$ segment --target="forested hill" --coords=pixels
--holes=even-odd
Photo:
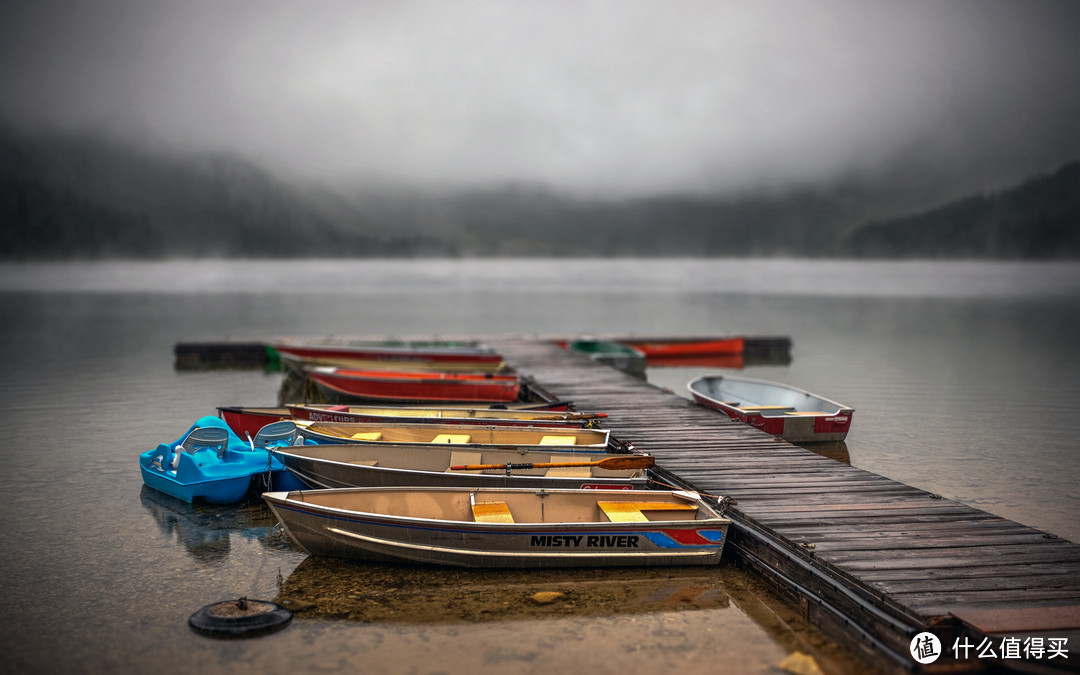
[[[200,257],[551,255],[697,256],[1076,257],[1080,256],[1080,164],[1070,164],[1056,173],[994,195],[975,196],[929,211],[946,197],[927,178],[912,180],[910,175],[849,180],[832,185],[728,197],[679,195],[615,200],[573,198],[530,186],[448,193],[330,189],[283,180],[253,163],[232,156],[177,156],[84,137],[36,137],[0,132],[0,259],[36,259]]]
[[[866,223],[846,233],[841,242],[840,253],[858,257],[985,258],[1080,258],[1080,162],[1072,162],[1051,175],[1032,179],[1014,188],[993,194],[973,196],[915,215]]]
[[[371,235],[365,214],[344,204],[333,195],[287,184],[248,162],[227,156],[175,157],[84,138],[18,138],[0,135],[0,247],[3,257],[24,259],[267,256],[379,255],[444,253],[447,245],[418,233]]]

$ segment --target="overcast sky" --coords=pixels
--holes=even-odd
[[[582,191],[633,194],[691,190],[734,190],[828,179],[852,168],[876,169],[906,155],[959,172],[1026,176],[1080,156],[1080,2],[1028,0],[794,0],[546,2],[302,0],[25,0],[0,7],[0,117],[26,124],[95,131],[194,150],[236,150],[279,171],[307,176],[453,187],[520,181]]]

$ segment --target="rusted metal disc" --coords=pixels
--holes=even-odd
[[[189,625],[198,632],[213,637],[245,637],[268,633],[284,627],[292,618],[292,611],[272,602],[242,598],[208,605],[195,612],[189,619]]]

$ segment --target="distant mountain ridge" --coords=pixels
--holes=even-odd
[[[1080,256],[1080,162],[1070,162],[1051,175],[1033,178],[1014,188],[987,195],[972,196],[919,214],[865,223],[844,234],[840,252],[857,257],[982,258],[1075,258]]]
[[[0,219],[4,224],[0,244],[6,258],[201,257],[248,257],[389,255],[446,251],[443,241],[430,241],[422,234],[371,236],[364,215],[330,193],[322,194],[286,183],[248,162],[223,155],[179,158],[82,138],[0,139]]]
[[[403,190],[393,194],[300,185],[281,179],[248,161],[226,155],[182,157],[84,137],[0,135],[0,258],[35,259],[203,257],[538,256],[732,256],[1058,258],[1080,258],[1080,163],[1071,163],[1048,176],[1035,177],[1014,188],[946,203],[929,186],[900,180],[853,178],[834,185],[737,196],[676,195],[615,200],[576,198],[529,186],[435,194]]]

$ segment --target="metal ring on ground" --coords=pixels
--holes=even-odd
[[[284,627],[292,618],[292,611],[271,602],[241,598],[239,600],[219,602],[203,607],[191,616],[188,623],[196,631],[212,637],[246,637],[268,633]]]

